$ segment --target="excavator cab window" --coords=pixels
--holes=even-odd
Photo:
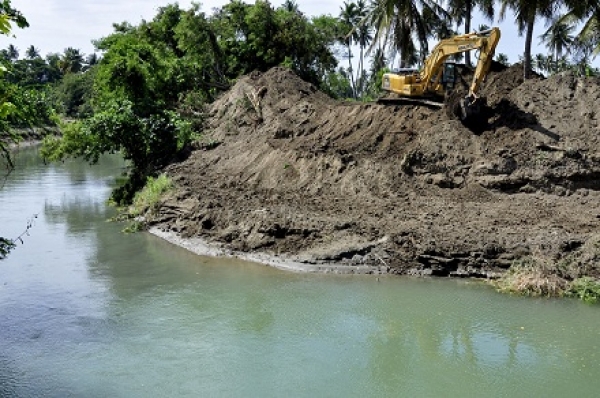
[[[457,78],[457,69],[455,63],[445,63],[443,67],[442,80],[442,85],[446,91],[451,90],[454,88]]]

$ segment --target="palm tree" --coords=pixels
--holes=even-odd
[[[9,60],[14,62],[14,61],[18,60],[19,56],[19,50],[12,44],[10,44],[7,49],[8,54],[8,58]]]
[[[379,43],[384,48],[391,47],[400,52],[400,66],[403,67],[411,64],[417,57],[417,48],[414,39],[419,43],[421,61],[425,58],[428,52],[428,41],[435,26],[440,26],[441,22],[450,16],[435,0],[373,0],[368,20],[375,29],[375,33],[373,43]]]
[[[532,62],[532,67],[541,73],[549,72],[552,68],[552,64],[548,62],[548,58],[544,54],[538,53],[533,57]]]
[[[574,25],[583,21],[583,26],[575,38],[575,45],[592,46],[592,53],[596,54],[600,53],[600,0],[564,0],[568,11],[559,21],[564,22],[570,25]]]
[[[294,0],[285,0],[283,4],[281,6],[283,9],[289,12],[296,13],[300,13],[298,5],[296,1]]]
[[[26,57],[30,60],[36,59],[36,58],[40,57],[40,53],[38,49],[33,45],[32,45],[26,49]]]
[[[355,36],[354,38],[356,43],[358,43],[360,50],[357,84],[362,96],[362,92],[364,88],[365,79],[363,75],[364,73],[364,62],[365,50],[373,38],[371,26],[361,22],[366,18],[368,14],[367,4],[366,4],[365,0],[358,0],[356,5],[358,21],[358,25],[354,32]]]
[[[360,20],[358,12],[357,4],[353,2],[346,2],[346,0],[341,8],[340,16],[340,20],[345,27],[344,31],[349,32],[342,40],[347,49],[348,67],[348,72],[350,76],[353,93],[353,97],[356,98],[356,85],[354,77],[352,62],[353,55],[352,54],[352,47],[357,36],[357,32],[356,27]]]
[[[498,53],[495,58],[496,62],[500,63],[504,65],[509,66],[509,60],[507,55],[503,53]]]
[[[491,21],[494,19],[495,11],[494,6],[496,1],[492,0],[448,0],[448,11],[451,16],[459,25],[464,23],[464,33],[466,34],[471,32],[471,23],[473,16],[474,9],[479,9],[482,13],[484,17]],[[465,62],[467,66],[471,66],[471,56],[470,52],[465,52]]]
[[[60,60],[59,63],[60,68],[63,74],[80,72],[82,70],[84,61],[84,56],[79,52],[81,50],[70,47],[65,50],[65,51]]]
[[[555,13],[559,3],[551,0],[501,0],[500,20],[504,19],[507,10],[511,9],[515,15],[518,28],[519,34],[525,33],[525,46],[523,58],[524,78],[527,79],[531,77],[532,60],[531,53],[534,25],[537,17],[541,17],[547,19],[552,19]]]
[[[562,55],[564,49],[568,49],[573,42],[574,38],[572,34],[575,28],[575,27],[566,23],[559,18],[553,22],[551,26],[540,36],[541,40],[546,43],[547,48],[550,50],[554,57],[554,62],[558,62]]]
[[[86,71],[88,70],[93,66],[99,63],[99,58],[97,54],[96,53],[92,53],[86,57],[84,64],[82,68],[82,71]]]

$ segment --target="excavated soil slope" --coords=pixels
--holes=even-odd
[[[508,268],[514,260],[528,256],[558,262],[562,260],[577,261],[578,273],[597,276],[596,264],[600,226],[600,159],[599,126],[600,80],[566,75],[522,81],[520,64],[491,74],[481,92],[488,100],[487,121],[474,132],[446,115],[446,111],[413,105],[401,106],[336,102],[283,67],[245,77],[210,107],[206,138],[187,159],[166,169],[179,189],[163,205],[151,224],[187,237],[200,237],[228,248],[245,252],[266,252],[310,263],[330,263],[379,266],[379,272],[437,275],[495,277]]]

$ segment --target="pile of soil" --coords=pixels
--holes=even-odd
[[[245,76],[209,108],[205,138],[185,160],[166,169],[178,188],[149,223],[163,230],[173,231],[185,238],[201,238],[235,251],[268,253],[308,263],[348,265],[348,273],[370,264],[370,272],[383,272],[448,276],[497,277],[517,259],[530,256],[556,263],[569,258],[570,273],[600,276],[599,268],[588,265],[600,256],[599,245],[584,243],[597,241],[600,228],[600,159],[599,126],[600,80],[564,75],[523,81],[521,64],[491,73],[480,92],[487,97],[489,108],[483,124],[474,132],[441,110],[415,105],[386,105],[336,102],[283,67]]]

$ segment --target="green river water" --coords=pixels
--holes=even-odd
[[[47,165],[38,160],[35,148],[17,152],[17,167],[0,190],[0,236],[16,237],[24,230],[28,220],[38,214],[28,237],[0,266],[0,397],[595,397],[600,395],[600,309],[574,300],[532,299],[506,296],[476,282],[410,278],[295,274],[232,259],[199,257],[148,234],[121,234],[122,225],[106,221],[114,212],[104,204],[123,164],[118,157],[105,157],[97,167],[76,161]]]

